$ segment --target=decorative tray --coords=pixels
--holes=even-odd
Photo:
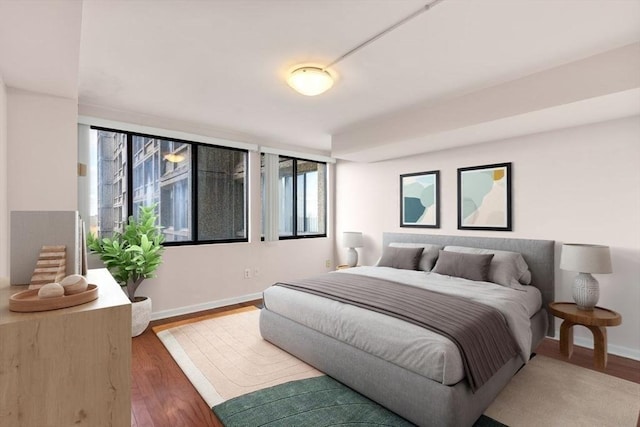
[[[38,298],[38,289],[26,290],[12,295],[9,300],[9,310],[16,312],[33,312],[53,310],[79,305],[92,301],[98,298],[98,287],[94,284],[89,284],[87,290],[76,294],[50,298]]]

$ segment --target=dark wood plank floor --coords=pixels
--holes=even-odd
[[[132,427],[222,427],[222,425],[199,395],[152,330],[148,328],[144,333],[132,340]],[[640,361],[609,355],[608,366],[603,372],[624,379],[640,383]],[[567,362],[593,370],[592,350],[575,346],[572,358]],[[247,303],[154,322],[151,326],[159,325],[204,315],[222,312],[243,306],[254,305],[261,301],[253,301]],[[557,340],[546,339],[537,350],[538,354],[562,360],[567,360],[559,352]]]
[[[173,318],[152,322],[149,328],[141,335],[132,339],[132,427],[224,427],[219,421],[195,389],[150,327],[174,322],[200,316],[224,312],[232,309],[261,303],[261,301],[250,302]]]

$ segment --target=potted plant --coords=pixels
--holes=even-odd
[[[161,255],[164,249],[162,245],[164,238],[160,228],[157,224],[156,205],[144,207],[140,207],[138,218],[130,216],[123,233],[115,232],[112,237],[98,238],[92,234],[88,234],[87,243],[89,251],[98,255],[115,279],[122,287],[132,303],[132,337],[139,335],[148,327],[151,313],[151,299],[147,297],[136,297],[135,292],[144,279],[155,277],[155,272],[161,261]]]

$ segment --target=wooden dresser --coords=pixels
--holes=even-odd
[[[89,270],[87,277],[89,283],[98,285],[99,297],[95,301],[73,307],[50,311],[29,313],[16,313],[8,310],[9,296],[27,287],[15,287],[0,289],[0,425],[17,427],[102,426],[131,426],[131,306],[129,300],[106,269]]]

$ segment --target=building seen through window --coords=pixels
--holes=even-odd
[[[326,163],[281,156],[278,160],[278,231],[280,238],[289,238],[319,236],[326,236]],[[262,183],[263,205],[265,198],[264,165],[264,153],[261,158],[263,175]],[[263,230],[265,212],[263,207]]]
[[[191,145],[178,142],[133,135],[133,216],[137,215],[141,206],[158,205],[160,222],[167,242],[192,240],[191,223]]]
[[[127,147],[127,135],[123,133],[92,130],[91,142],[95,144],[94,152],[97,152],[96,164],[97,168],[96,198],[92,198],[93,203],[97,204],[97,209],[91,209],[90,227],[92,232],[96,233],[100,237],[110,237],[114,231],[122,232],[127,219]]]
[[[122,232],[128,215],[137,215],[141,206],[155,205],[166,243],[177,242],[187,242],[246,241],[246,175],[247,151],[207,145],[102,129],[92,129],[91,141],[95,141],[97,179],[95,197],[91,198],[96,207],[91,209],[91,229],[102,237],[109,237],[114,231]]]

